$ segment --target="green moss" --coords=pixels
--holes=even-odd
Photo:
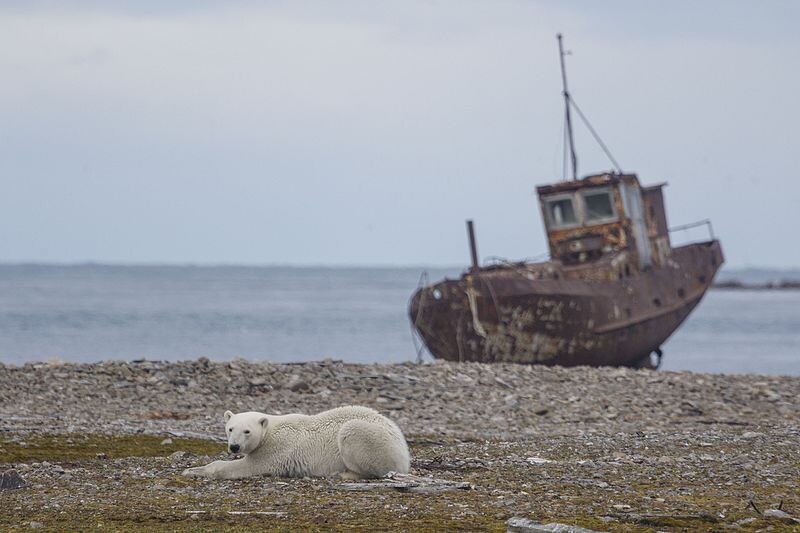
[[[770,487],[748,484],[729,489],[700,484],[688,485],[679,469],[662,471],[654,478],[636,478],[637,465],[594,466],[591,470],[575,470],[574,457],[552,450],[541,451],[543,457],[565,459],[542,468],[500,461],[512,452],[525,458],[528,448],[488,447],[414,443],[414,458],[431,466],[423,474],[474,483],[476,490],[443,492],[431,495],[386,491],[354,492],[338,490],[330,481],[259,478],[231,481],[215,481],[180,477],[180,471],[187,464],[154,459],[180,449],[200,455],[215,455],[224,449],[221,443],[175,438],[172,445],[161,445],[161,436],[58,435],[26,438],[26,445],[0,440],[0,463],[43,461],[78,465],[68,481],[46,469],[32,470],[30,488],[4,493],[0,502],[0,530],[29,530],[30,521],[42,522],[48,530],[173,531],[506,531],[505,520],[515,515],[546,522],[560,522],[602,531],[641,532],[659,530],[682,531],[718,531],[743,518],[758,516],[747,505],[750,490],[758,502],[778,502],[785,499],[787,508],[796,509],[797,501],[792,484]],[[772,526],[775,531],[792,531],[793,525],[760,518],[741,527],[745,532]],[[95,458],[98,452],[110,458],[139,458],[121,462],[122,475],[111,478],[107,473],[117,467]],[[613,495],[595,486],[591,474],[596,472],[616,490]],[[471,463],[447,466],[448,460],[478,456],[486,465]],[[617,503],[630,504],[632,512],[623,514],[612,507]],[[231,514],[227,511],[252,511],[251,515]],[[605,514],[613,515],[617,520],[603,521]],[[194,464],[203,464],[206,458],[195,458]],[[437,457],[446,458],[440,468]],[[667,503],[654,501],[663,495]]]
[[[152,457],[165,456],[179,450],[190,452],[199,455],[213,455],[225,450],[223,444],[205,440],[173,438],[171,444],[161,444],[165,437],[142,435],[123,435],[72,434],[68,435],[47,435],[31,436],[20,442],[0,442],[0,463],[35,462],[47,461],[52,462],[73,462],[96,458],[98,454],[104,454],[109,459],[129,457]]]
[[[30,521],[42,522],[48,530],[61,531],[91,530],[146,531],[320,531],[505,531],[505,518],[498,518],[489,504],[486,513],[475,513],[462,519],[453,517],[453,503],[461,503],[473,509],[484,506],[475,493],[450,493],[433,497],[421,494],[383,493],[354,493],[320,488],[312,482],[302,483],[292,487],[292,501],[280,504],[279,510],[284,516],[227,514],[232,510],[252,509],[253,502],[241,503],[235,494],[212,502],[206,501],[205,506],[192,495],[172,493],[167,497],[152,490],[153,480],[130,479],[125,483],[125,505],[112,505],[105,501],[86,502],[78,506],[62,507],[58,510],[42,510],[23,505],[10,505],[0,513],[0,530],[27,529]],[[378,496],[385,496],[391,506],[375,505]],[[270,510],[275,504],[264,500],[262,509]],[[21,492],[14,492],[20,503],[25,499]],[[205,510],[194,517],[187,510]]]

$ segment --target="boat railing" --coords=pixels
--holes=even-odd
[[[699,221],[672,227],[668,230],[670,234],[678,232],[683,232],[683,234],[686,238],[686,242],[682,244],[688,244],[708,240],[714,241],[715,237],[712,224],[710,219],[704,219]],[[689,236],[689,229],[705,226],[708,232],[708,236],[707,239],[694,239]]]

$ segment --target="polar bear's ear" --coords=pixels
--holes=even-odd
[[[259,419],[259,421],[262,427],[266,427],[268,424],[268,418],[265,416]]]
[[[225,422],[228,422],[233,415],[232,411],[229,410],[224,413],[224,418]]]

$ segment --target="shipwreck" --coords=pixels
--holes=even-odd
[[[412,324],[433,357],[454,361],[505,362],[573,366],[577,365],[658,367],[662,354],[661,346],[697,306],[723,262],[722,250],[708,220],[674,229],[706,224],[709,231],[708,240],[672,247],[665,209],[662,183],[643,186],[635,174],[622,171],[575,104],[567,88],[562,41],[559,34],[566,129],[565,158],[569,149],[572,178],[536,188],[547,237],[550,259],[542,262],[506,262],[483,266],[479,265],[472,221],[467,222],[472,264],[459,279],[448,279],[420,287],[410,299],[409,314]],[[576,109],[617,169],[578,179],[570,110]]]

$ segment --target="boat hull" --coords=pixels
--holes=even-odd
[[[714,240],[673,249],[668,261],[663,266],[640,271],[632,270],[621,257],[612,258],[590,269],[566,267],[553,263],[507,265],[480,269],[465,273],[459,280],[448,280],[421,288],[413,295],[409,308],[411,322],[434,357],[452,361],[506,362],[568,366],[583,365],[646,366],[653,352],[660,353],[660,346],[680,325],[701,300],[723,260],[719,242]]]

